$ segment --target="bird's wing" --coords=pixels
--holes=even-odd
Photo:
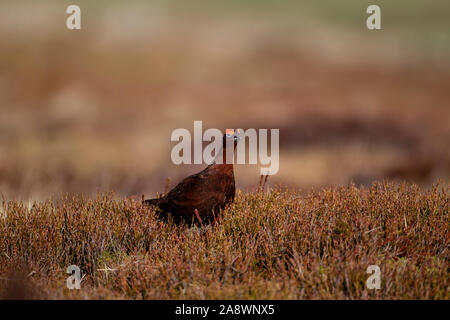
[[[219,175],[210,175],[202,171],[201,173],[187,177],[168,193],[160,203],[160,208],[173,214],[178,215],[182,215],[188,218],[194,214],[193,210],[197,208],[201,216],[210,214],[209,209],[216,206],[219,203],[224,201],[224,194],[225,182],[223,176]]]

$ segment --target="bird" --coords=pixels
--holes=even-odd
[[[218,220],[220,212],[228,204],[233,202],[235,198],[235,181],[233,163],[226,163],[226,150],[227,144],[235,149],[238,141],[240,140],[240,130],[230,129],[226,129],[224,136],[223,134],[222,152],[218,154],[215,160],[203,170],[197,173],[187,177],[165,195],[159,198],[144,200],[144,204],[149,207],[153,207],[161,220],[168,221],[170,216],[175,224],[185,223],[191,225],[195,224],[202,226]],[[221,156],[223,161],[215,161]]]

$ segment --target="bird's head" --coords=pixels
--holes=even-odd
[[[229,144],[232,140],[234,142],[234,146],[236,146],[238,141],[241,139],[241,130],[239,129],[226,129],[223,138],[223,143],[225,147],[227,142],[229,142]]]
[[[236,149],[238,142],[241,138],[242,132],[242,130],[238,129],[226,129],[224,134],[223,137],[223,146],[222,151],[223,163],[232,163],[232,159],[227,159],[227,156],[231,156],[226,151],[228,146],[230,148],[227,150]]]

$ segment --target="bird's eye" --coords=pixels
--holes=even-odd
[[[232,129],[226,129],[225,134],[227,137],[232,137],[234,134],[234,130]]]

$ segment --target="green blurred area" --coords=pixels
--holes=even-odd
[[[141,12],[151,13],[155,9],[160,12],[171,15],[191,16],[198,19],[205,16],[212,17],[249,19],[283,20],[287,23],[305,23],[323,26],[330,29],[337,28],[348,32],[368,35],[368,41],[375,41],[381,37],[392,37],[399,41],[412,46],[413,50],[426,54],[436,55],[441,52],[450,53],[450,1],[442,0],[427,1],[423,0],[397,0],[393,1],[383,0],[364,1],[358,0],[336,0],[307,1],[281,0],[277,1],[263,0],[256,1],[248,0],[225,0],[209,1],[205,0],[191,1],[169,0],[135,0],[127,1],[115,0],[79,1],[37,0],[34,4],[56,5],[62,7],[72,4],[77,4],[84,8],[89,8],[89,12],[82,12],[92,20],[102,11],[114,8],[128,8],[133,7],[140,8]],[[368,15],[366,11],[367,7],[373,4],[380,6],[382,19],[382,29],[374,39],[374,34],[367,34],[366,21]],[[4,10],[8,10],[8,4],[29,4],[27,0],[5,0],[0,5]],[[117,20],[117,25],[122,22]]]
[[[393,1],[383,0],[362,1],[358,0],[345,0],[337,1],[333,0],[307,1],[281,0],[277,1],[263,0],[256,1],[250,0],[240,0],[196,1],[192,2],[176,0],[131,1],[108,0],[93,1],[77,1],[81,5],[86,5],[100,10],[110,6],[151,6],[156,5],[175,12],[202,14],[206,13],[224,15],[237,14],[253,16],[296,18],[300,19],[304,18],[316,20],[321,23],[334,24],[355,29],[365,29],[366,9],[369,5],[379,5],[382,12],[382,23],[384,31],[400,31],[410,34],[414,34],[417,39],[424,37],[434,37],[438,33],[449,36],[450,32],[450,2],[445,0],[426,1],[422,0],[397,0]]]
[[[205,0],[193,1],[167,0],[137,1],[101,0],[96,2],[88,1],[79,1],[80,5],[86,5],[97,10],[102,10],[106,7],[115,6],[138,6],[149,7],[156,6],[170,12],[180,14],[228,16],[243,16],[249,19],[258,18],[285,20],[295,24],[295,20],[321,25],[331,28],[342,28],[345,32],[364,33],[370,32],[366,27],[366,20],[368,16],[366,10],[368,6],[374,4],[380,6],[382,19],[382,35],[393,37],[425,55],[450,55],[450,1],[442,0],[427,1],[423,0],[397,0],[393,1],[385,0],[362,1],[358,0],[343,0],[339,1],[331,0],[309,1],[293,0],[261,0],[257,1],[247,0],[227,0],[209,1]],[[371,33],[367,41],[376,41]]]

